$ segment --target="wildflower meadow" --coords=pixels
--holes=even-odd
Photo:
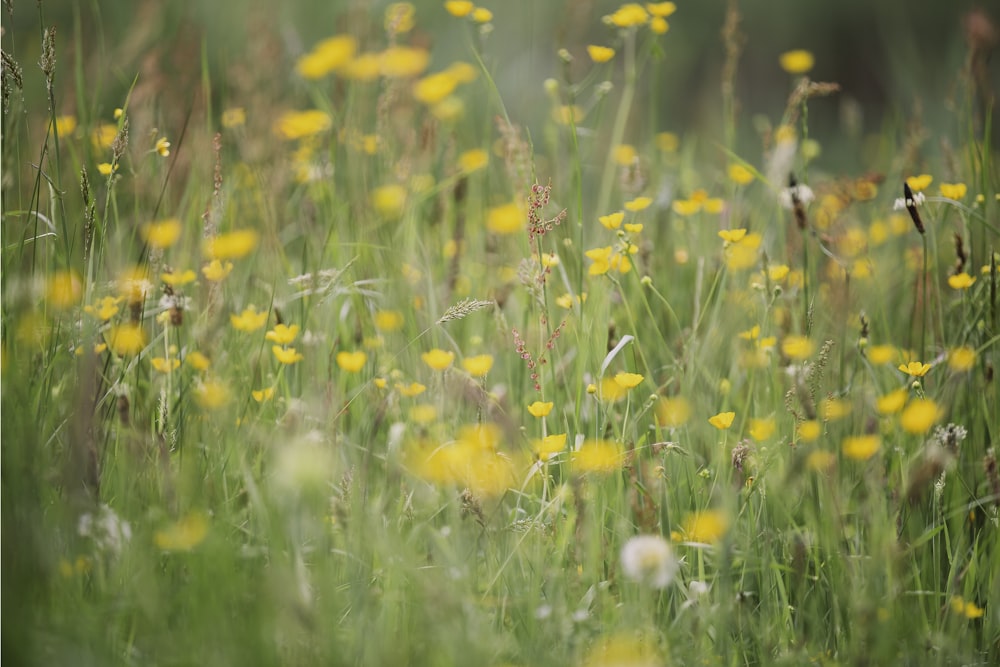
[[[1000,13],[971,3],[929,3],[925,17],[910,3],[769,3],[450,0],[192,3],[3,1],[2,250],[2,660],[12,665],[420,665],[438,666],[1000,665],[1000,402],[995,374],[1000,361],[1000,148],[996,136]],[[847,20],[881,29],[881,42],[833,37]]]

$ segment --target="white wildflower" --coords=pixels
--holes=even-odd
[[[123,520],[109,507],[102,504],[94,514],[88,512],[78,518],[77,531],[80,536],[91,539],[99,551],[107,552],[116,556],[120,554],[123,547],[131,538],[131,528],[128,522]]]
[[[669,544],[663,537],[656,535],[644,535],[631,538],[623,547],[621,553],[621,561],[623,572],[629,579],[656,589],[662,589],[669,585],[678,569],[678,563]]]
[[[783,208],[791,210],[794,206],[796,200],[803,205],[807,205],[815,199],[814,193],[808,185],[802,184],[796,184],[794,186],[782,189],[779,194],[779,200]]]
[[[918,192],[913,195],[912,199],[903,197],[895,199],[893,207],[893,211],[897,211],[907,209],[912,206],[919,206],[925,203],[926,197],[922,192]]]

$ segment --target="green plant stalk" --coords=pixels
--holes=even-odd
[[[638,74],[636,60],[636,29],[630,29],[625,32],[624,53],[624,70],[625,82],[614,122],[610,139],[610,147],[621,145],[634,98]],[[607,211],[613,186],[616,164],[613,158],[612,151],[608,151],[604,166],[600,192],[597,202],[597,212],[603,216]]]

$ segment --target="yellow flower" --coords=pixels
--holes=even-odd
[[[675,2],[658,2],[656,3],[646,3],[645,7],[648,10],[649,14],[655,17],[665,18],[671,16],[677,9]]]
[[[277,119],[273,127],[274,132],[281,137],[288,140],[296,140],[316,135],[329,129],[332,125],[332,117],[327,113],[317,109],[300,111],[290,111],[283,114]]]
[[[713,416],[708,420],[711,425],[720,430],[725,430],[730,428],[735,418],[735,412],[722,412]]]
[[[718,543],[727,533],[729,526],[729,519],[721,510],[706,510],[689,513],[682,522],[681,534],[685,541],[708,544]]]
[[[188,269],[183,271],[177,271],[165,272],[161,274],[161,280],[166,284],[172,286],[181,286],[196,281],[196,273],[192,270]]]
[[[348,351],[342,351],[337,353],[336,358],[336,362],[339,368],[345,372],[350,373],[356,373],[361,371],[365,365],[367,360],[367,354],[362,351],[346,352]]]
[[[374,324],[377,329],[383,332],[392,332],[401,328],[404,323],[404,317],[399,311],[391,310],[382,310],[376,312],[374,316]]]
[[[604,63],[609,61],[615,56],[615,50],[609,47],[594,45],[588,45],[587,50],[588,54],[593,62],[598,63]]]
[[[162,157],[166,157],[170,155],[170,149],[171,144],[165,137],[161,137],[156,140],[154,150]]]
[[[772,417],[760,419],[754,418],[750,419],[749,433],[752,438],[758,442],[767,440],[773,436],[776,430],[776,420]]]
[[[809,358],[812,354],[814,350],[814,344],[808,337],[797,335],[788,335],[782,342],[782,351],[784,355],[793,360],[803,360]]]
[[[832,468],[836,462],[836,456],[832,453],[825,450],[815,450],[808,455],[806,459],[806,468],[815,472],[824,472]]]
[[[437,418],[437,409],[434,405],[428,404],[419,404],[411,407],[408,412],[408,417],[410,421],[419,425],[426,425],[434,422]]]
[[[566,433],[560,434],[551,434],[541,439],[534,441],[532,448],[534,452],[539,458],[546,459],[553,455],[564,451],[567,437]]]
[[[293,348],[286,348],[279,345],[272,346],[272,351],[277,360],[282,364],[289,365],[294,364],[304,359],[304,357]]]
[[[392,46],[382,52],[379,63],[381,75],[390,78],[407,78],[418,75],[425,71],[429,63],[430,53],[424,49],[405,46]]]
[[[83,296],[83,283],[79,275],[74,271],[69,270],[55,272],[46,279],[45,292],[46,301],[52,308],[65,309],[74,306],[80,302]]]
[[[112,175],[118,168],[117,164],[113,165],[107,162],[102,162],[97,165],[97,167],[99,174],[106,177]]]
[[[970,276],[967,272],[963,272],[956,275],[948,276],[948,283],[951,288],[958,290],[966,289],[972,286],[976,282],[976,278]]]
[[[246,121],[246,113],[244,108],[240,107],[233,107],[235,108],[224,109],[221,115],[221,123],[224,128],[230,129],[244,125]]]
[[[482,354],[464,358],[462,362],[463,367],[468,373],[474,377],[485,377],[492,368],[494,360],[493,356],[489,354]]]
[[[534,417],[539,418],[547,416],[551,411],[553,407],[553,402],[546,402],[536,401],[527,406],[528,412]]]
[[[744,340],[754,340],[758,339],[760,334],[760,330],[761,330],[759,325],[754,325],[751,329],[738,333],[738,337]]]
[[[779,283],[786,278],[791,271],[786,264],[775,264],[767,268],[767,277],[774,283]]]
[[[653,201],[650,197],[638,197],[630,201],[624,203],[624,208],[631,212],[636,212],[641,211],[649,207]]]
[[[261,403],[272,399],[275,393],[275,387],[268,387],[260,390],[252,390],[251,395],[256,402]]]
[[[884,365],[890,363],[896,358],[897,352],[895,347],[891,345],[875,345],[867,348],[867,356],[870,362],[875,365]]]
[[[693,215],[702,209],[702,202],[694,199],[680,200],[674,200],[671,206],[672,210],[678,215],[685,217]]]
[[[913,377],[923,377],[931,368],[931,364],[927,363],[922,363],[918,361],[911,361],[907,364],[902,364],[898,366],[898,370],[908,374]]]
[[[620,28],[628,28],[643,25],[649,20],[649,14],[639,3],[625,3],[606,19],[610,24]]]
[[[460,82],[449,72],[438,72],[424,77],[415,82],[412,87],[413,97],[425,105],[433,105],[442,101],[451,95]]]
[[[262,312],[258,313],[255,306],[250,305],[238,315],[234,314],[230,314],[230,320],[233,327],[239,331],[252,332],[263,327],[266,323],[268,316],[268,312]]]
[[[655,407],[656,420],[658,425],[662,427],[675,428],[682,426],[689,420],[691,412],[691,407],[686,398],[679,397],[663,397],[658,400]]]
[[[702,203],[702,207],[705,212],[712,214],[720,214],[725,208],[725,201],[720,198],[708,198]]]
[[[724,230],[717,231],[718,236],[723,239],[727,243],[739,243],[745,236],[748,230],[741,228],[740,229]]]
[[[943,412],[933,400],[924,398],[911,401],[900,415],[900,425],[906,432],[917,435],[924,435],[938,420],[942,416]]]
[[[229,401],[229,391],[225,384],[218,380],[213,379],[199,383],[194,390],[195,399],[199,406],[208,410],[214,410],[224,407]]]
[[[631,389],[638,385],[643,381],[644,377],[643,375],[634,373],[621,372],[614,375],[614,381],[622,387],[626,389]]]
[[[233,263],[228,261],[223,263],[216,259],[202,267],[202,273],[206,279],[212,282],[218,282],[226,278],[233,269]]]
[[[211,363],[208,357],[199,351],[192,351],[186,354],[185,361],[195,369],[195,370],[203,372],[209,368]]]
[[[974,366],[976,359],[976,351],[972,348],[968,346],[963,346],[950,350],[948,354],[948,365],[951,370],[957,372],[964,372],[968,371]]]
[[[309,79],[318,79],[342,67],[354,57],[358,46],[356,38],[350,35],[338,35],[326,39],[317,44],[312,51],[299,58],[296,64],[296,70],[303,77]]]
[[[806,420],[799,423],[797,428],[798,438],[804,442],[812,442],[818,439],[822,433],[822,425],[816,420]]]
[[[105,296],[94,306],[88,305],[84,307],[84,311],[99,318],[104,321],[110,320],[114,315],[118,313],[120,309],[118,305],[123,299],[120,297]]]
[[[247,255],[255,249],[259,240],[259,235],[254,229],[243,229],[221,234],[206,240],[203,244],[203,254],[209,259],[224,260],[239,259]]]
[[[814,65],[814,57],[812,53],[807,50],[799,49],[783,53],[778,60],[782,69],[791,74],[802,74],[806,73],[812,69]]]
[[[337,74],[347,79],[362,82],[373,81],[378,78],[380,71],[380,55],[376,53],[361,53],[341,67]]]
[[[966,601],[960,596],[953,596],[950,601],[950,605],[954,613],[961,615],[970,620],[981,618],[984,614],[984,610],[971,601]]]
[[[459,18],[465,17],[472,13],[475,6],[473,2],[469,0],[447,0],[444,4],[445,10],[452,15]]]
[[[623,400],[627,395],[627,389],[617,382],[614,378],[608,377],[604,377],[601,381],[598,396],[600,400],[611,403],[617,402]]]
[[[953,184],[949,183],[941,183],[939,187],[940,194],[944,197],[955,200],[963,199],[967,192],[967,186],[963,183],[957,183]]]
[[[624,459],[621,447],[615,443],[604,440],[586,440],[578,450],[572,454],[571,465],[574,472],[581,473],[593,472],[598,473],[609,473],[620,469]]]
[[[741,164],[735,163],[728,166],[728,177],[734,182],[739,185],[746,185],[752,182],[755,177],[752,171]]]
[[[843,418],[851,414],[852,408],[851,404],[848,400],[833,398],[825,398],[820,405],[820,410],[822,418],[827,421],[831,421]]]
[[[634,146],[627,144],[622,144],[615,147],[612,153],[613,158],[616,163],[622,166],[630,166],[637,160],[638,154]]]
[[[405,397],[412,398],[422,393],[426,390],[426,386],[418,382],[414,382],[408,385],[397,383],[394,387]]]
[[[495,234],[502,235],[515,233],[523,229],[525,225],[525,216],[524,212],[519,204],[514,202],[491,208],[487,213],[486,226],[488,231]]]
[[[474,22],[482,24],[490,22],[494,16],[491,11],[482,7],[476,7],[472,13],[472,18]]]
[[[162,221],[144,224],[142,228],[142,237],[152,248],[161,249],[165,249],[174,245],[180,238],[182,231],[182,224],[177,218],[171,218]]]
[[[398,218],[404,211],[407,199],[407,191],[404,186],[397,184],[389,184],[377,188],[371,192],[371,202],[374,209],[382,216],[386,218],[393,219]]]
[[[106,335],[109,348],[117,355],[124,356],[136,354],[142,351],[146,344],[146,336],[144,331],[140,325],[133,323],[126,323],[124,324],[112,326]]]
[[[169,374],[180,366],[180,360],[175,358],[171,359],[167,359],[162,357],[156,357],[150,360],[154,369],[160,373]]]
[[[905,179],[907,184],[914,193],[922,191],[929,187],[933,180],[932,176],[928,174],[923,174],[916,176],[912,176]]]
[[[654,16],[650,21],[650,30],[655,34],[665,34],[669,29],[669,24],[665,19],[659,16]]]
[[[842,453],[848,458],[859,461],[865,461],[869,459],[879,451],[881,444],[880,436],[874,435],[854,436],[845,438],[842,442]]]
[[[115,124],[105,123],[94,129],[91,135],[91,140],[96,150],[105,150],[111,148],[114,141],[118,133],[118,129]]]
[[[900,388],[876,399],[876,407],[878,412],[882,415],[888,415],[897,413],[902,409],[910,393],[904,388]]]
[[[679,146],[679,138],[674,132],[660,132],[655,137],[655,143],[659,151],[666,153],[672,153],[676,152]]]
[[[289,345],[295,340],[300,330],[299,325],[295,324],[289,326],[282,323],[277,325],[265,334],[265,339],[281,345]]]
[[[463,152],[460,156],[458,160],[460,170],[467,173],[474,172],[487,166],[488,162],[488,153],[481,149],[474,149]]]
[[[435,348],[422,354],[421,357],[425,364],[433,370],[438,371],[444,371],[452,365],[455,356],[454,352],[442,350],[442,349]]]
[[[57,136],[61,138],[68,137],[76,130],[77,122],[75,116],[67,115],[55,117],[55,132]]]
[[[435,118],[443,123],[454,123],[463,117],[465,109],[465,105],[463,101],[456,96],[452,96],[430,107],[431,113]]]
[[[600,216],[599,221],[601,225],[610,230],[617,230],[621,225],[624,218],[624,212],[619,211],[608,215]]]
[[[188,514],[164,529],[156,531],[154,535],[154,542],[157,547],[165,551],[190,551],[203,542],[208,533],[208,521],[204,515],[196,512]]]

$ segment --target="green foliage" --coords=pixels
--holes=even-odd
[[[967,16],[968,56],[941,63],[953,81],[944,100],[912,79],[908,63],[885,63],[928,109],[890,106],[878,131],[863,128],[856,101],[831,123],[842,85],[814,80],[811,54],[781,59],[732,2],[726,16],[705,7],[603,7],[607,20],[564,26],[571,41],[523,55],[546,62],[512,85],[509,69],[528,17],[551,24],[550,10],[494,7],[491,17],[433,3],[331,11],[336,29],[320,33],[290,9],[300,46],[268,11],[246,8],[254,39],[214,42],[210,8],[202,40],[178,8],[94,34],[97,8],[77,4],[53,33],[41,2],[36,17],[17,16],[4,38],[2,281],[2,394],[3,658],[18,664],[554,664],[992,664],[1000,661],[1000,517],[997,274],[1000,230],[992,99],[981,14]],[[714,111],[687,125],[658,94],[681,62],[713,62]],[[704,12],[725,25],[721,47],[696,39]],[[742,66],[766,75],[751,95],[739,81]],[[744,95],[773,111],[743,111]]]

